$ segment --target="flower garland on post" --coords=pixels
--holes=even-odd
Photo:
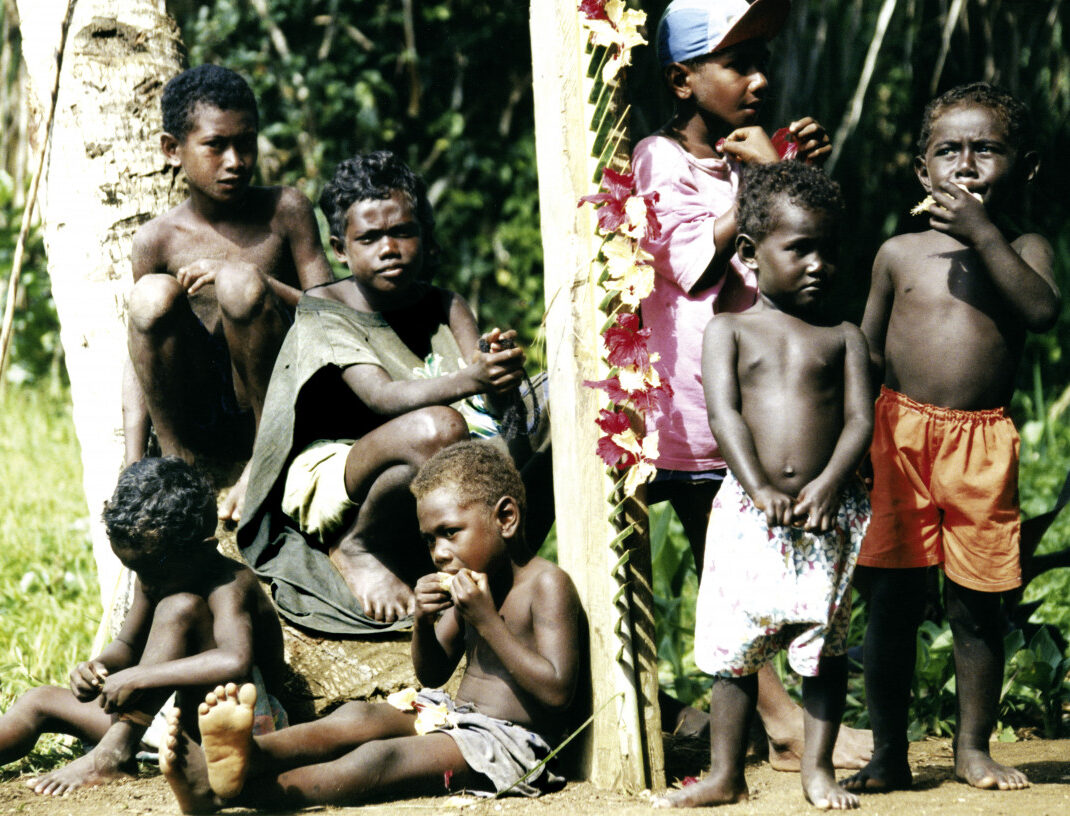
[[[586,380],[583,385],[605,391],[611,405],[600,410],[596,423],[601,432],[596,448],[613,480],[610,521],[617,532],[609,544],[618,558],[612,573],[618,587],[612,601],[621,613],[615,628],[619,641],[616,662],[637,673],[635,636],[638,619],[649,618],[653,612],[632,594],[632,583],[643,578],[631,561],[636,545],[635,535],[645,523],[645,507],[634,502],[637,489],[654,475],[658,448],[657,434],[645,432],[645,415],[652,405],[672,395],[671,387],[661,377],[656,366],[658,359],[646,346],[651,330],[641,328],[638,308],[651,292],[655,281],[651,255],[641,248],[643,238],[659,236],[661,228],[653,209],[658,195],[638,196],[626,161],[617,161],[620,171],[606,165],[615,157],[624,134],[625,110],[609,130],[612,135],[598,152],[601,167],[600,192],[579,198],[578,207],[588,203],[596,208],[598,234],[603,239],[592,265],[597,283],[606,293],[599,306],[606,317],[601,333],[609,376],[601,381]],[[625,8],[624,0],[582,0],[579,9],[592,45],[606,48],[599,74],[603,87],[594,108],[601,111],[603,97],[610,85],[616,82],[620,69],[631,63],[630,48],[647,42],[637,30],[645,21],[645,12]],[[601,113],[598,130],[603,136],[607,110]]]

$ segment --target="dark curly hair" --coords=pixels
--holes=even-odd
[[[749,166],[745,171],[742,189],[739,194],[737,221],[739,234],[746,234],[758,242],[776,228],[776,211],[773,205],[777,197],[784,196],[794,204],[809,210],[826,211],[839,217],[844,207],[840,186],[820,170],[801,161],[790,160],[770,164]]]
[[[164,88],[161,100],[164,130],[182,143],[194,126],[193,115],[197,103],[205,103],[223,110],[250,112],[258,128],[258,109],[255,97],[250,87],[242,77],[232,70],[213,64],[204,64],[184,71],[171,79]]]
[[[144,550],[146,554],[161,551],[188,548],[198,545],[213,536],[216,528],[217,509],[214,493],[206,478],[179,457],[147,457],[131,465],[120,474],[114,493],[104,506],[103,518],[109,538]]]
[[[331,236],[344,239],[349,208],[357,201],[388,199],[395,190],[404,193],[409,200],[421,229],[421,239],[425,255],[431,261],[437,256],[438,246],[434,238],[434,217],[425,182],[391,151],[381,150],[357,155],[340,163],[320,196],[319,205],[327,220]]]
[[[975,82],[954,87],[928,103],[923,113],[918,145],[919,154],[924,154],[927,149],[935,123],[944,112],[959,105],[978,105],[991,109],[1006,129],[1008,141],[1018,152],[1028,148],[1031,131],[1029,110],[1026,105],[1003,89],[985,82]]]
[[[410,490],[418,500],[438,488],[447,486],[456,491],[458,501],[462,506],[477,502],[493,509],[502,497],[510,496],[516,500],[522,521],[526,512],[526,491],[519,473],[510,456],[493,443],[485,441],[463,441],[448,446],[439,451],[424,464],[410,485]]]

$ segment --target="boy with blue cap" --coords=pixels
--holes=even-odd
[[[767,41],[782,29],[791,5],[789,0],[673,0],[666,9],[657,30],[658,58],[676,106],[673,118],[657,132],[639,142],[632,157],[638,195],[657,193],[656,213],[662,228],[658,239],[645,238],[643,248],[652,254],[656,274],[654,290],[642,305],[643,324],[652,329],[649,347],[660,355],[662,377],[670,382],[675,396],[667,410],[652,409],[646,427],[659,433],[658,473],[649,488],[649,503],[669,500],[683,525],[700,571],[710,506],[727,469],[710,430],[700,373],[703,331],[714,312],[740,312],[757,301],[756,276],[735,256],[736,196],[743,165],[779,162],[780,154],[767,134],[756,122],[769,88],[764,68],[768,55]],[[760,674],[759,712],[770,738],[772,763],[781,770],[797,769],[801,746],[802,716],[768,666]],[[825,129],[808,116],[791,123],[786,130],[792,156],[810,162],[822,162],[831,150]],[[858,767],[865,763],[872,745],[868,734],[843,728],[834,760],[839,767]]]

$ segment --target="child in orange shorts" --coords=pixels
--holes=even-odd
[[[843,785],[860,793],[910,787],[912,778],[907,758],[907,723],[918,627],[924,613],[927,566],[942,563],[947,613],[954,641],[958,719],[954,744],[956,776],[976,788],[1020,789],[1030,784],[1022,771],[995,763],[987,746],[996,721],[1004,666],[1001,592],[1020,585],[1017,491],[1018,436],[1005,410],[1011,399],[1026,333],[1047,331],[1058,318],[1061,297],[1052,276],[1052,246],[1038,234],[1003,234],[996,217],[1022,201],[1025,184],[1037,173],[1038,156],[1027,148],[1027,110],[1009,94],[982,82],[954,88],[930,103],[924,114],[915,171],[925,191],[929,231],[895,236],[882,246],[876,258],[862,327],[884,384],[876,405],[871,457],[874,469],[871,522],[859,556],[855,582],[868,594],[869,619],[864,646],[867,705],[874,734],[874,755],[867,766]]]

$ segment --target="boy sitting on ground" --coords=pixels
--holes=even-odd
[[[229,688],[208,698],[198,714],[204,752],[185,733],[174,714],[160,762],[183,812],[202,812],[229,805],[298,808],[314,804],[351,804],[372,798],[401,797],[464,789],[534,795],[563,784],[542,762],[551,750],[544,737],[556,738],[563,729],[562,714],[573,696],[579,664],[579,602],[573,583],[562,569],[530,553],[524,540],[525,488],[509,457],[491,443],[472,441],[449,446],[430,459],[412,482],[420,528],[438,571],[421,577],[416,586],[416,611],[411,650],[418,680],[433,687],[447,682],[463,655],[468,659],[456,700],[439,689],[425,689],[398,703],[350,702],[322,719],[253,738],[250,731],[250,707],[256,695],[252,687]]]
[[[494,399],[510,399],[524,375],[524,351],[511,345],[515,333],[495,330],[481,337],[471,310],[458,294],[425,283],[437,254],[433,215],[424,182],[389,151],[358,155],[340,164],[319,200],[330,226],[330,244],[338,261],[345,264],[353,276],[307,291],[278,358],[252,460],[250,487],[237,542],[248,562],[273,582],[273,593],[282,615],[308,629],[335,634],[356,634],[407,625],[415,605],[413,585],[431,566],[422,546],[409,485],[419,467],[441,448],[487,429],[488,415],[471,412],[467,398],[485,396],[492,414],[501,407]]]
[[[875,739],[873,760],[845,784],[856,791],[908,788],[913,783],[907,759],[907,719],[915,662],[916,634],[925,609],[927,567],[942,564],[947,613],[954,642],[958,723],[954,744],[956,776],[978,788],[1018,789],[1029,785],[1024,773],[994,762],[988,745],[997,717],[1004,667],[1001,593],[1020,586],[1020,524],[1017,489],[1019,438],[1008,412],[1027,331],[1046,332],[1058,318],[1061,298],[1052,275],[1053,248],[1038,234],[1005,235],[996,224],[1001,213],[1014,211],[1038,168],[1038,154],[1027,149],[1029,130],[1026,107],[1007,93],[981,82],[955,88],[930,103],[924,114],[915,171],[927,194],[928,231],[892,237],[878,251],[862,327],[870,343],[874,365],[883,370],[883,384],[876,406],[873,445],[873,521],[859,557],[858,583],[867,590],[870,615],[864,645],[867,705]]]
[[[127,465],[146,455],[150,419],[163,455],[176,455],[190,462],[208,454],[223,461],[243,461],[249,456],[273,365],[302,289],[332,280],[310,202],[294,188],[251,186],[257,157],[258,113],[252,90],[237,73],[215,65],[202,65],[184,72],[167,83],[162,96],[163,121],[162,150],[173,171],[185,170],[189,199],[144,225],[136,234],[132,251],[134,286],[129,299],[128,341],[131,364],[124,375],[124,422]],[[246,468],[220,509],[220,517],[237,520],[247,479]]]
[[[78,664],[70,675],[70,689],[47,686],[26,691],[0,719],[0,766],[29,753],[42,733],[59,731],[96,744],[89,753],[62,768],[27,782],[36,793],[56,795],[136,771],[135,753],[151,717],[174,691],[182,708],[192,714],[191,702],[203,698],[205,691],[225,682],[253,680],[266,689],[280,687],[283,665],[281,628],[271,603],[250,569],[217,553],[215,545],[216,509],[214,493],[207,481],[179,458],[145,458],[124,470],[102,514],[114,553],[136,576],[133,604],[117,637],[95,658]],[[185,723],[196,734],[196,719],[190,716]],[[265,706],[274,704],[268,694]]]
[[[730,468],[712,507],[696,611],[695,658],[698,667],[716,677],[711,692],[711,771],[704,780],[671,793],[656,804],[676,807],[733,803],[748,797],[744,763],[750,725],[757,706],[759,671],[782,649],[801,676],[805,724],[802,783],[806,799],[821,809],[857,808],[859,799],[836,784],[832,755],[845,703],[851,578],[869,513],[868,499],[855,471],[868,446],[873,421],[866,343],[857,326],[825,318],[821,308],[834,276],[842,202],[837,185],[820,171],[797,161],[749,168],[740,197],[736,246],[741,260],[757,274],[759,301],[745,312],[719,314],[710,321],[704,335],[703,374],[711,427]]]

